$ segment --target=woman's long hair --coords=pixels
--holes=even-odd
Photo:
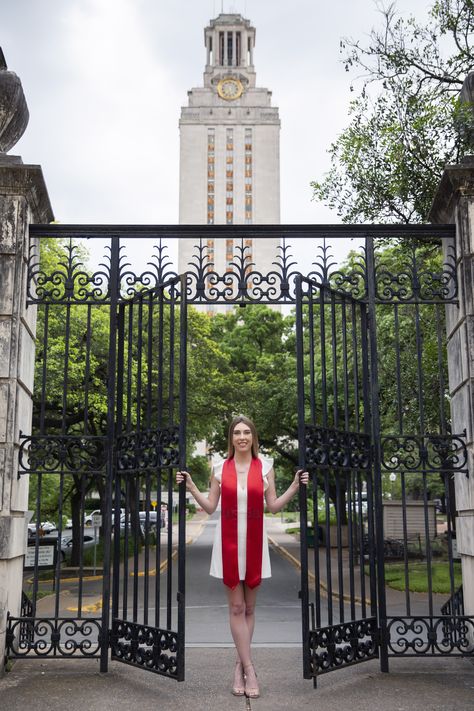
[[[259,448],[258,435],[254,423],[247,417],[243,415],[239,415],[234,417],[230,424],[228,432],[228,458],[231,459],[234,455],[233,435],[235,427],[240,423],[248,426],[252,434],[252,457],[257,459]]]

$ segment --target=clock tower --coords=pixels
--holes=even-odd
[[[278,109],[271,104],[271,91],[257,87],[254,64],[255,28],[239,14],[220,14],[204,31],[206,58],[203,86],[191,89],[188,93],[188,105],[182,108],[180,123],[180,184],[179,219],[181,224],[278,224],[280,220],[280,186],[279,145],[280,123]],[[269,271],[277,253],[277,240],[246,240],[250,259],[261,272]],[[233,240],[229,239],[226,244],[221,241],[208,240],[208,253],[216,271],[223,273],[232,260]],[[195,240],[181,240],[179,251],[179,270],[185,270],[192,254]]]

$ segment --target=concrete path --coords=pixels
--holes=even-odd
[[[134,708],[143,711],[174,711],[178,709],[202,711],[277,711],[301,709],[312,709],[316,711],[383,711],[468,711],[474,707],[474,667],[471,662],[459,659],[399,660],[391,662],[391,674],[380,674],[376,660],[325,675],[318,680],[318,689],[313,689],[311,681],[301,679],[301,654],[295,649],[268,649],[258,648],[253,655],[261,687],[261,698],[247,703],[245,698],[234,698],[230,692],[234,653],[231,649],[191,649],[187,651],[187,681],[179,684],[171,680],[118,663],[112,663],[108,674],[99,674],[97,661],[50,660],[17,661],[12,672],[0,680],[0,707],[9,711],[107,711],[127,711]]]

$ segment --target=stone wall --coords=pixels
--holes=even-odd
[[[468,156],[461,164],[446,167],[430,215],[432,222],[456,224],[456,241],[455,248],[459,293],[459,306],[451,305],[447,307],[448,363],[453,435],[462,433],[465,428],[468,454],[469,477],[461,473],[456,474],[455,484],[457,517],[456,530],[458,551],[461,555],[465,613],[474,617],[474,156]]]
[[[8,612],[15,616],[20,612],[24,555],[27,523],[25,513],[28,509],[28,477],[18,477],[18,456],[21,433],[29,435],[31,428],[35,344],[36,312],[35,307],[26,307],[27,260],[29,249],[28,227],[31,222],[51,222],[53,215],[40,166],[23,165],[20,159],[0,155],[0,674],[3,668],[6,621]]]

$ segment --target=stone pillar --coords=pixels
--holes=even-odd
[[[3,667],[7,611],[16,616],[20,614],[23,572],[23,562],[26,543],[26,522],[25,513],[28,509],[28,477],[18,478],[18,456],[21,432],[28,435],[31,431],[32,398],[34,365],[36,308],[26,306],[27,262],[29,249],[28,226],[31,222],[49,223],[53,216],[41,168],[33,165],[24,165],[20,159],[4,155],[0,156],[0,675]]]
[[[454,223],[456,227],[456,241],[455,248],[459,295],[459,306],[447,305],[447,337],[449,381],[453,434],[459,434],[466,430],[469,476],[458,472],[455,477],[456,506],[457,512],[456,530],[457,550],[461,553],[465,615],[474,616],[474,156],[467,156],[461,164],[446,167],[431,209],[430,220],[436,223]]]

